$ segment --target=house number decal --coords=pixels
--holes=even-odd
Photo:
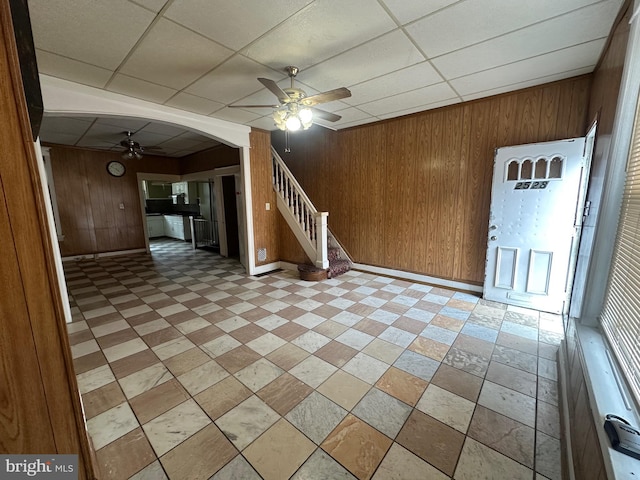
[[[547,186],[549,182],[547,181],[529,181],[525,182],[517,182],[515,185],[514,189],[516,190],[541,189],[545,189]]]

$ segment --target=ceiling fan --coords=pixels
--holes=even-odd
[[[126,138],[120,141],[120,145],[126,149],[121,155],[123,159],[141,159],[146,148],[147,151],[156,150],[159,154],[162,150],[158,147],[143,147],[136,141],[132,139],[132,131],[125,131],[122,133],[126,134]]]
[[[313,115],[332,122],[340,120],[342,116],[316,108],[319,104],[350,97],[351,93],[347,88],[343,87],[314,95],[308,96],[302,89],[294,87],[294,79],[300,70],[294,66],[287,66],[285,70],[292,81],[290,88],[281,89],[273,80],[262,78],[257,79],[278,98],[279,105],[228,105],[232,108],[273,108],[273,118],[278,128],[285,131],[295,131],[301,129],[308,129],[313,123]]]

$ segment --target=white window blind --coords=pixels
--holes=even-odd
[[[640,404],[640,118],[640,109],[637,110],[627,168],[625,185],[615,247],[601,319],[603,328],[622,368],[638,404]]]

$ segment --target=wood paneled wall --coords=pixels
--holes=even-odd
[[[211,170],[218,168],[234,165],[238,165],[240,162],[239,149],[224,145],[220,145],[213,148],[200,152],[181,158],[179,163],[181,175]]]
[[[279,214],[276,203],[276,195],[273,189],[272,174],[272,162],[270,132],[253,128],[250,134],[250,160],[253,218],[253,224],[256,265],[264,265],[280,260],[279,237]],[[266,248],[267,253],[266,260],[258,261],[257,249]],[[270,203],[270,210],[266,210],[266,203]]]
[[[178,159],[163,157],[146,156],[140,160],[122,160],[118,153],[55,146],[51,147],[51,161],[58,206],[64,240],[60,242],[60,249],[63,256],[91,254],[103,252],[145,248],[144,233],[136,172],[179,174],[180,168]],[[122,177],[116,178],[107,173],[106,166],[111,160],[117,160],[126,164],[126,174]],[[124,209],[120,209],[120,204],[124,204]]]
[[[89,447],[64,319],[62,299],[57,276],[53,246],[46,214],[43,193],[22,84],[8,1],[0,1],[0,96],[0,216],[0,349],[0,454],[79,454],[79,479],[94,478]],[[20,7],[20,2],[14,2],[13,8]]]
[[[585,132],[591,76],[582,76],[566,80],[492,97],[336,132],[317,127],[290,136],[291,153],[284,154],[282,132],[272,134],[272,142],[318,209],[329,212],[329,226],[356,262],[477,284],[483,282],[494,151],[498,147],[584,136]],[[283,247],[282,259],[287,260],[288,247]]]

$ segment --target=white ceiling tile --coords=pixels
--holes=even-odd
[[[236,123],[244,124],[258,118],[262,115],[260,115],[250,112],[243,109],[231,108],[224,108],[217,111],[210,115],[211,117]]]
[[[387,114],[383,114],[378,117],[381,119],[388,119],[402,116],[420,112],[434,109],[455,104],[462,101],[457,97],[432,103],[425,105],[418,106],[403,110],[392,112]]]
[[[447,6],[457,2],[459,0],[431,0],[427,2],[420,0],[383,0],[383,2],[395,17],[403,24],[410,22],[430,14]]]
[[[229,105],[235,101],[264,88],[257,80],[258,77],[273,78],[276,73],[272,70],[252,60],[240,55],[236,55],[186,89],[189,93]]]
[[[407,26],[407,31],[427,55],[431,58],[495,37],[589,4],[596,3],[597,0],[537,0],[533,2],[524,2],[509,0],[465,0]]]
[[[269,131],[278,130],[272,117],[268,116],[264,116],[249,122],[248,121],[248,125],[252,127],[261,129]]]
[[[112,70],[116,69],[150,24],[154,17],[153,13],[126,0],[94,1],[72,0],[29,1],[29,7],[35,46],[41,49]]]
[[[176,126],[168,124],[158,123],[154,123],[152,122],[145,126],[141,131],[146,131],[163,135],[170,137],[174,137],[182,134],[187,131],[184,127],[180,126]]]
[[[81,136],[83,134],[87,131],[95,119],[92,117],[76,117],[54,116],[50,116],[45,114],[42,120],[41,129],[51,133],[64,133]]]
[[[431,61],[446,78],[454,78],[521,60],[607,36],[609,32],[609,26],[618,12],[612,2],[606,2],[581,9],[517,31],[437,58]],[[601,22],[604,16],[609,19],[606,23]]]
[[[160,11],[169,0],[129,0],[137,4],[142,6],[156,13]]]
[[[316,66],[306,70],[304,79],[306,83],[321,91],[325,91],[343,86],[347,87],[409,66],[424,61],[423,56],[400,30],[396,30],[363,45],[346,52]]]
[[[116,74],[106,89],[107,90],[156,103],[163,103],[176,93],[176,90],[131,77],[120,74]]]
[[[100,88],[104,87],[110,78],[113,72],[109,70],[68,58],[52,53],[41,50],[36,50],[38,69],[39,73],[45,74],[82,84]]]
[[[371,115],[357,108],[353,107],[349,107],[349,108],[341,110],[336,113],[342,117],[342,118],[336,122],[330,122],[322,119],[318,119],[317,123],[324,124],[335,127],[344,123],[363,120],[370,117]]]
[[[190,149],[198,145],[202,141],[189,138],[184,138],[181,136],[171,138],[157,144],[159,146],[163,148],[172,149],[181,149],[179,150]]]
[[[81,138],[81,136],[73,133],[56,132],[45,130],[47,129],[41,129],[39,133],[39,138],[42,143],[48,143],[66,145],[75,145],[77,141]]]
[[[509,92],[534,86],[577,76],[589,73],[593,70],[592,66],[588,67],[567,71],[561,73],[528,80],[493,89],[483,91],[463,96],[463,101],[469,101]]]
[[[153,27],[123,65],[120,72],[147,81],[177,89],[182,89],[232,55],[233,51],[219,45],[175,23],[161,18]]]
[[[136,132],[132,135],[132,139],[140,143],[144,147],[155,146],[173,137],[150,132],[148,131],[142,130]]]
[[[342,100],[346,103],[353,105],[357,105],[418,88],[441,82],[444,80],[433,67],[426,61],[403,69],[356,85],[349,87],[352,93],[352,97]]]
[[[341,123],[339,126],[340,129],[348,128],[358,126],[364,125],[375,122],[380,121],[380,118],[376,117],[369,117],[357,121]],[[335,130],[337,129],[335,128],[330,125],[326,125],[326,128],[329,128]]]
[[[367,0],[325,0],[316,1],[258,40],[243,52],[248,56],[264,64],[278,69],[288,65],[295,65],[302,69],[308,67],[396,28],[396,24],[378,3]]]
[[[165,105],[189,111],[200,114],[207,115],[224,107],[224,104],[216,102],[200,97],[183,92],[179,92],[179,93],[166,102]]]
[[[122,131],[136,131],[146,126],[150,121],[142,119],[128,117],[116,116],[104,116],[97,119],[94,126],[107,125],[113,127],[118,127]]]
[[[268,4],[261,0],[244,0],[240,2],[223,0],[176,0],[165,13],[166,17],[174,20],[234,50],[244,47],[308,4],[312,0],[270,0]]]
[[[583,44],[493,69],[456,79],[450,82],[460,95],[469,95],[473,93],[514,84],[532,79],[539,78],[581,68],[594,67],[599,57],[599,53],[604,45],[605,40],[598,40]]]
[[[400,94],[358,106],[362,110],[374,116],[379,116],[412,108],[423,106],[450,99],[457,98],[456,92],[445,82],[429,86]]]

